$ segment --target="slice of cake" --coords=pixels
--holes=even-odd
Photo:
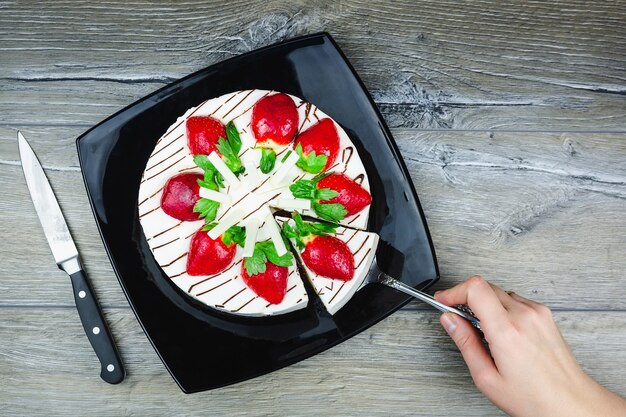
[[[284,235],[288,237],[304,267],[308,278],[329,313],[334,314],[346,304],[360,287],[368,273],[375,254],[379,238],[377,234],[343,227],[325,223],[303,221],[301,217],[296,212],[293,219],[282,217],[277,217],[278,223],[282,225]]]

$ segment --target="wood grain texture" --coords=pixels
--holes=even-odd
[[[128,370],[128,378],[120,385],[112,386],[99,381],[97,363],[79,324],[74,309],[12,309],[0,309],[0,339],[4,341],[0,357],[0,378],[4,387],[0,392],[0,412],[6,415],[92,415],[96,416],[147,415],[318,416],[322,407],[325,415],[414,416],[452,415],[473,416],[503,415],[475,389],[459,353],[440,327],[437,312],[402,311],[346,342],[324,353],[269,375],[218,390],[186,396],[178,391],[128,309],[107,310],[106,315],[119,342]],[[626,394],[626,381],[618,364],[626,363],[622,330],[626,325],[626,313],[598,314],[563,312],[556,314],[556,320],[577,357],[585,364],[586,370],[603,384],[619,393]]]
[[[336,38],[374,96],[391,126],[439,129],[462,129],[623,130],[626,120],[624,108],[626,89],[624,70],[626,55],[624,22],[626,6],[623,2],[517,2],[497,4],[477,0],[465,3],[446,1],[416,3],[410,0],[361,2],[357,1],[236,1],[226,3],[150,1],[107,1],[96,4],[89,1],[30,2],[2,3],[0,22],[0,123],[23,126],[62,122],[89,127],[107,115],[167,83],[213,63],[287,38],[322,30],[329,31]],[[44,120],[32,116],[32,100],[43,105]]]

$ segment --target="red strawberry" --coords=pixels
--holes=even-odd
[[[259,99],[252,109],[252,131],[259,145],[269,144],[286,145],[292,141],[298,127],[298,112],[294,102],[287,94],[279,93]]]
[[[333,236],[318,236],[314,235],[304,239],[305,244],[305,248],[301,255],[304,262],[307,267],[317,274],[325,277],[347,281],[351,280],[354,276],[355,267],[354,262],[354,257],[346,243]]]
[[[186,270],[188,274],[193,276],[202,275],[212,275],[223,271],[230,265],[235,255],[237,246],[233,241],[229,246],[223,242],[222,237],[214,240],[209,237],[207,231],[200,230],[193,235],[191,242],[187,262]]]
[[[214,151],[220,154],[216,146],[220,137],[227,139],[224,125],[218,120],[209,116],[192,116],[187,119],[186,124],[188,147],[193,155],[200,154],[208,155]]]
[[[327,169],[336,161],[339,151],[340,145],[340,141],[335,124],[330,118],[324,118],[300,134],[296,139],[295,146],[300,144],[302,148],[302,152],[305,159],[311,152],[315,152],[315,156],[324,155],[328,158],[322,169],[316,169],[313,171],[303,168],[308,171],[316,173]]]
[[[348,216],[358,213],[370,204],[372,200],[370,193],[359,184],[345,175],[340,173],[333,173],[317,182],[317,189],[328,188],[340,193],[330,200],[319,201],[323,204],[330,203],[338,203],[344,206],[347,211]]]
[[[193,221],[199,219],[198,214],[192,210],[199,198],[199,186],[197,181],[203,179],[203,175],[198,173],[182,173],[169,178],[165,184],[161,199],[161,207],[166,214],[179,220],[186,221]]]
[[[243,265],[241,270],[242,278],[247,286],[258,295],[272,304],[279,304],[283,300],[286,293],[288,274],[288,267],[278,266],[268,260],[266,263],[266,271],[262,273],[258,273],[250,276]]]

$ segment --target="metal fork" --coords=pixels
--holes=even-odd
[[[414,297],[432,306],[442,312],[450,312],[458,315],[467,320],[476,328],[480,330],[480,322],[475,316],[471,310],[467,305],[457,305],[453,307],[445,305],[434,299],[431,295],[415,289],[408,285],[392,277],[381,271],[375,257],[370,270],[370,271],[359,288],[359,290],[367,285],[374,283],[382,284],[397,290]]]

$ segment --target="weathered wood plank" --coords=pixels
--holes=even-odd
[[[626,268],[626,137],[620,134],[581,134],[453,132],[421,132],[414,130],[395,130],[395,136],[407,163],[427,217],[437,252],[443,278],[440,286],[449,286],[475,273],[481,273],[503,286],[531,296],[556,308],[605,309],[626,309],[626,301],[623,296],[623,272]],[[0,231],[7,244],[2,248],[7,257],[0,267],[0,304],[72,305],[72,297],[67,279],[54,265],[30,201],[19,165],[0,164],[0,195],[11,196],[0,201]],[[125,305],[126,301],[114,277],[100,241],[77,168],[56,168],[48,172],[95,287],[105,305]],[[58,167],[69,162],[66,155],[54,154],[54,142],[36,142],[35,150],[51,158],[43,164]]]
[[[298,35],[326,29],[334,35],[369,88],[393,127],[476,129],[624,130],[626,123],[624,108],[626,48],[623,23],[626,7],[623,2],[530,2],[506,4],[478,1],[466,3],[450,2],[374,1],[364,5],[355,0],[314,2],[280,0],[248,2],[234,1],[217,6],[200,1],[176,2],[134,2],[108,1],[95,5],[88,1],[68,2],[24,2],[4,4],[0,21],[0,123],[33,124],[32,104],[41,105],[37,112],[47,114],[44,123],[70,123],[88,126],[166,83],[228,57]]]
[[[70,309],[42,309],[0,308],[0,377],[4,383],[0,395],[0,411],[6,415],[124,415],[220,415],[311,416],[321,414],[382,416],[393,415],[419,416],[448,415],[479,416],[502,415],[473,386],[459,353],[440,327],[435,312],[401,311],[352,339],[324,353],[282,370],[247,382],[209,392],[186,396],[180,392],[167,373],[129,310],[106,311],[128,370],[128,377],[121,385],[112,386],[100,381],[97,361],[83,334],[76,313]],[[602,383],[621,394],[626,394],[626,381],[618,364],[626,363],[626,352],[623,348],[623,329],[626,325],[626,313],[584,313],[564,312],[555,314],[556,319],[578,358],[587,370]]]

